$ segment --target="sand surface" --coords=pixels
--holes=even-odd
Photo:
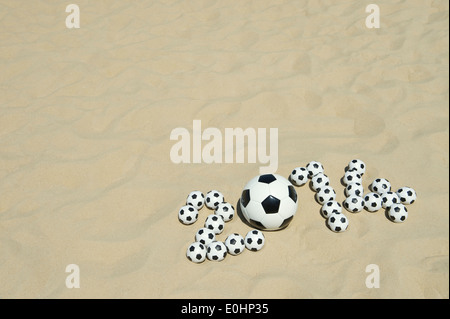
[[[66,28],[66,1],[0,1],[0,298],[449,298],[449,10],[448,1],[379,1],[381,28],[367,29],[365,6],[372,2],[356,0],[330,1],[98,1],[76,0],[80,10],[80,29]],[[293,222],[283,231],[266,233],[266,245],[260,252],[229,256],[222,263],[193,264],[186,259],[184,252],[210,212],[204,207],[196,224],[184,227],[176,217],[190,191],[218,189],[235,206],[246,182],[259,173],[260,163],[174,163],[170,157],[172,129],[182,127],[192,131],[193,119],[202,120],[202,128],[278,128],[278,174],[288,177],[292,169],[314,160],[322,162],[340,201],[345,199],[340,181],[349,160],[360,157],[368,166],[362,182],[366,188],[375,177],[388,178],[395,189],[406,184],[416,189],[419,199],[409,207],[409,218],[403,225],[389,222],[383,212],[347,214],[350,224],[348,231],[337,235],[328,229],[308,186],[297,188],[300,205]],[[237,217],[228,223],[218,239],[224,240],[227,234],[237,232],[244,235],[250,228]],[[80,268],[80,288],[67,289],[65,282],[69,263]],[[380,272],[380,288],[366,288],[367,266],[376,263]]]

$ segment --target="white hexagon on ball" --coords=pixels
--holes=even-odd
[[[278,230],[286,228],[292,220],[298,208],[298,203],[297,194],[293,185],[285,178],[277,174],[263,174],[255,177],[248,182],[243,191],[239,202],[242,214],[249,224],[256,228],[263,230]]]

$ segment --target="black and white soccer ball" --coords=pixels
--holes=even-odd
[[[200,191],[196,190],[197,191],[193,191],[187,196],[186,200],[186,204],[189,205],[191,205],[197,209],[198,210],[199,210],[204,206],[205,198],[204,194]]]
[[[416,192],[413,188],[405,186],[400,188],[396,192],[402,204],[407,205],[414,203],[417,198],[417,196]]]
[[[387,179],[383,178],[377,178],[371,183],[370,188],[372,191],[381,195],[382,194],[391,191],[391,184]]]
[[[365,203],[363,198],[361,196],[351,195],[344,200],[343,205],[347,211],[354,213],[361,212],[364,207]]]
[[[210,229],[206,228],[202,228],[198,230],[195,236],[195,241],[203,244],[206,246],[210,244],[212,242],[216,240],[216,237],[214,231]]]
[[[325,186],[321,188],[320,188],[318,192],[316,193],[315,197],[318,203],[322,205],[325,203],[336,199],[336,193],[332,186]]]
[[[348,219],[345,215],[341,213],[336,212],[331,214],[327,220],[327,224],[330,229],[334,232],[343,232],[347,230],[349,223]]]
[[[263,233],[258,230],[254,229],[250,231],[246,234],[245,241],[245,247],[249,250],[254,251],[258,251],[262,249],[264,245],[265,241],[265,237]]]
[[[337,212],[338,213],[342,213],[342,207],[340,203],[335,200],[330,200],[332,201],[325,202],[322,207],[321,209],[321,213],[324,218],[329,218],[329,216],[333,213]]]
[[[188,205],[184,205],[186,206],[181,207],[178,214],[178,218],[180,222],[186,225],[190,225],[196,222],[198,218],[198,211],[194,206]]]
[[[382,199],[380,194],[373,192],[369,192],[371,193],[367,193],[364,197],[364,203],[365,203],[364,207],[365,207],[367,211],[371,212],[375,212],[381,209],[382,207]]]
[[[308,179],[308,170],[304,167],[298,167],[294,168],[289,177],[289,179],[292,183],[293,185],[297,186],[301,186],[307,183]]]
[[[362,160],[358,159],[352,159],[354,160],[350,161],[347,167],[349,172],[350,171],[353,170],[357,172],[360,176],[363,176],[366,170],[366,165]]]
[[[205,199],[205,205],[209,208],[214,210],[220,203],[224,202],[224,196],[220,191],[214,190],[210,190],[212,191],[207,192]]]
[[[408,212],[405,206],[406,205],[404,205],[400,203],[399,203],[391,205],[388,209],[387,207],[387,212],[388,218],[392,221],[396,223],[401,223],[405,221],[408,217]]]
[[[244,251],[245,245],[244,239],[241,235],[237,233],[233,233],[233,234],[228,235],[225,241],[225,244],[227,248],[228,253],[232,255],[238,255]]]
[[[386,192],[381,195],[382,201],[382,207],[384,208],[388,208],[394,204],[400,203],[400,200],[398,196],[395,192],[389,191],[390,192]]]
[[[329,186],[330,182],[330,180],[328,176],[323,173],[318,173],[311,178],[311,183],[310,181],[311,187],[312,189],[317,192],[322,188],[326,186]]]
[[[227,249],[224,243],[220,241],[214,241],[207,246],[206,257],[207,255],[208,260],[215,261],[220,261],[224,260],[227,254]]]
[[[319,173],[323,173],[324,171],[324,169],[323,164],[317,161],[310,161],[306,166],[307,171],[308,169],[308,177],[311,178],[317,174]]]
[[[191,261],[195,263],[201,263],[205,260],[206,256],[206,247],[203,243],[197,242],[193,242],[195,243],[190,244],[186,252],[186,257]]]
[[[205,222],[204,227],[214,232],[214,234],[221,234],[224,228],[224,220],[221,215],[211,214],[206,218]]]
[[[222,202],[224,203],[219,203],[217,207],[215,209],[214,214],[221,216],[225,222],[227,222],[233,219],[235,213],[235,209],[234,208],[231,204],[227,202]]]
[[[346,197],[347,197],[354,195],[363,197],[364,189],[362,184],[358,182],[354,182],[347,185],[344,191]]]
[[[278,230],[287,227],[292,220],[297,210],[298,204],[297,194],[293,185],[285,178],[277,174],[266,174],[257,176],[250,180],[244,188],[240,200],[240,208],[244,217],[252,226],[261,230]]]
[[[358,183],[362,184],[362,176],[357,172],[359,171],[352,169],[354,170],[347,170],[344,174],[342,181],[345,185],[348,185],[352,183]]]

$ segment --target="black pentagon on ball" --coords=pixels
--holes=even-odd
[[[249,189],[245,189],[242,193],[241,198],[241,203],[244,207],[248,207],[247,206],[250,201],[250,191]]]
[[[269,195],[265,200],[261,202],[262,207],[263,205],[264,211],[268,214],[273,214],[278,213],[279,208],[280,204],[280,200],[277,198],[271,195]]]
[[[289,195],[289,196],[294,202],[295,204],[297,201],[297,194],[293,186],[291,184],[289,187],[288,185]]]
[[[276,180],[276,177],[274,175],[270,174],[264,174],[259,177],[258,182],[269,184]]]

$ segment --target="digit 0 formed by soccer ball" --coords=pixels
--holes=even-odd
[[[286,228],[292,220],[297,210],[298,205],[297,194],[292,184],[285,178],[277,174],[266,174],[257,176],[250,180],[244,188],[240,200],[240,208],[244,217],[252,226],[261,230],[278,230]]]

